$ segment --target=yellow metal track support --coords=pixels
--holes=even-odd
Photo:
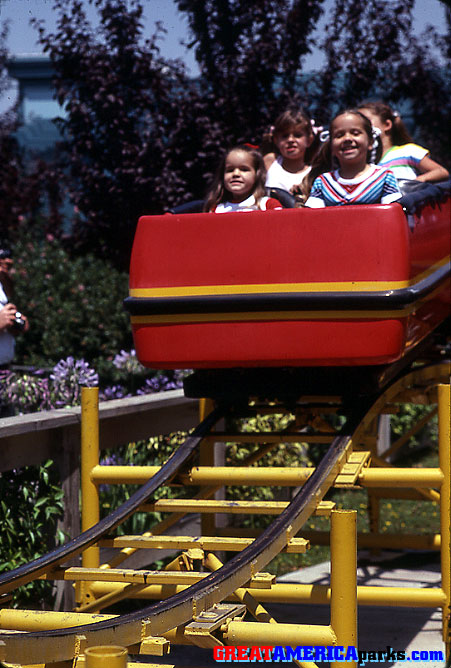
[[[336,636],[336,644],[345,648],[352,646],[357,647],[357,548],[356,533],[357,511],[353,510],[333,510],[331,519],[331,626]],[[342,668],[342,662],[331,662],[331,668]],[[356,668],[357,664],[354,660],[346,663],[352,668]]]
[[[85,664],[86,668],[126,668],[127,664],[127,651],[125,647],[111,645],[106,646],[100,646],[88,648],[85,651]]]
[[[253,542],[254,538],[236,537],[212,537],[172,536],[126,536],[128,535],[100,541],[101,546],[121,548],[127,548],[131,547],[141,549],[145,548],[162,549],[186,550],[193,548],[199,548],[205,551],[228,551],[239,552]],[[309,547],[309,543],[303,538],[291,538],[285,549],[286,552],[295,553],[305,553]]]
[[[81,521],[82,531],[85,531],[99,522],[99,496],[97,486],[92,482],[91,475],[92,469],[99,464],[99,429],[98,406],[98,388],[91,388],[83,387],[81,401],[81,480],[82,514]],[[82,554],[82,566],[88,568],[99,568],[99,549],[96,545],[86,549]]]
[[[214,467],[215,463],[215,446],[214,442],[207,443],[205,440],[200,445],[199,460],[201,465],[210,466]],[[201,515],[201,527],[203,535],[215,536],[216,515]],[[200,421],[206,418],[209,413],[214,409],[214,402],[210,399],[202,398],[199,402],[199,417]],[[216,492],[215,497],[219,492]]]
[[[272,645],[289,646],[293,647],[310,645],[317,646],[342,646],[346,648],[350,646],[357,647],[357,565],[356,526],[357,512],[353,510],[333,510],[331,518],[331,578],[330,601],[331,616],[329,626],[304,624],[278,624],[268,619],[269,625],[255,622],[230,621],[224,628],[224,639],[233,646]],[[342,662],[331,662],[331,668],[341,668]],[[348,661],[347,665],[356,668],[356,662]],[[242,594],[238,599],[245,601]],[[263,616],[265,611],[261,609]]]
[[[414,370],[388,389],[362,421],[328,479],[285,535],[266,547],[253,563],[239,568],[227,579],[199,599],[189,600],[168,619],[163,611],[145,620],[129,620],[107,629],[96,630],[94,623],[109,616],[86,614],[53,618],[56,627],[65,628],[85,623],[94,624],[93,628],[53,638],[27,638],[26,634],[15,633],[0,645],[0,658],[18,658],[25,664],[35,659],[52,662],[55,668],[103,668],[101,652],[92,659],[99,662],[89,665],[87,645],[127,646],[130,653],[137,647],[145,654],[161,654],[169,642],[190,642],[209,647],[227,639],[231,644],[328,645],[348,647],[357,645],[357,604],[441,608],[443,615],[443,634],[448,660],[450,656],[451,572],[451,498],[450,389],[448,383],[449,371],[442,363],[440,370],[429,367]],[[88,548],[83,555],[83,568],[56,568],[44,578],[82,580],[83,610],[100,608],[126,596],[144,598],[168,598],[207,576],[193,564],[203,558],[203,550],[242,549],[251,543],[252,532],[234,534],[231,526],[223,539],[220,527],[215,527],[212,515],[226,512],[278,513],[286,502],[231,502],[211,498],[220,486],[240,484],[302,486],[313,472],[313,468],[251,467],[268,449],[262,448],[240,467],[215,467],[212,457],[214,443],[224,439],[224,433],[213,433],[202,447],[201,465],[178,475],[175,483],[215,485],[202,489],[195,500],[157,500],[151,508],[173,513],[144,537],[103,538],[99,544],[122,548],[124,552],[107,565],[99,567],[99,547]],[[366,487],[376,495],[393,490],[395,495],[412,494],[408,488],[417,488],[415,494],[430,494],[429,489],[440,499],[441,535],[421,536],[367,535],[368,545],[393,546],[401,541],[403,547],[424,545],[441,551],[441,588],[418,588],[356,587],[356,511],[336,511],[320,500],[333,482],[340,487]],[[433,403],[438,396],[439,445],[439,464],[437,468],[417,469],[396,468],[372,458],[378,468],[368,468],[369,453],[361,450],[370,442],[369,430],[377,415],[395,407],[402,396],[416,397],[416,391]],[[319,508],[322,515],[331,515],[331,586],[273,584],[270,577],[260,571],[280,550],[303,552],[308,546],[306,539],[317,532],[301,532],[303,522]],[[161,467],[135,467],[128,476],[124,476],[125,467],[107,470],[99,466],[98,443],[98,390],[86,387],[82,393],[82,529],[90,529],[99,519],[98,484],[110,479],[120,483],[122,477],[143,476],[143,482]],[[326,626],[276,624],[262,603],[330,603],[330,624]],[[186,555],[179,556],[161,573],[111,568],[141,546],[189,550],[191,562],[177,567],[175,563]],[[193,510],[210,513],[211,525],[200,538],[155,535],[182,514]],[[21,631],[55,628],[39,613],[0,610],[0,628]],[[242,621],[228,610],[240,610],[244,603],[258,623]],[[215,570],[221,565],[215,556],[207,554],[203,565]],[[283,443],[283,435],[261,437],[258,433],[252,435],[257,443],[269,440]],[[222,607],[226,616],[211,623],[212,610]],[[288,440],[304,441],[303,434],[291,434]],[[108,668],[120,667],[107,655]],[[394,445],[402,445],[412,430]],[[234,602],[234,606],[224,606],[223,601]],[[307,668],[315,665],[297,663]]]
[[[362,606],[375,606],[421,608],[442,608],[446,602],[446,596],[441,588],[398,587],[390,586],[385,587],[364,585],[357,587],[358,604]],[[326,604],[330,602],[331,589],[326,585],[299,584],[289,583],[291,584],[276,583],[269,589],[252,589],[252,596],[259,602],[263,603],[316,604]],[[148,585],[138,593],[131,593],[130,598],[157,600],[163,599],[168,592],[166,585]],[[118,583],[107,583],[98,581],[93,584],[92,590],[95,596],[102,596],[106,593],[120,591],[124,587]],[[170,589],[171,595],[185,590],[188,585],[173,585]],[[232,601],[237,599],[232,593],[226,600]]]
[[[442,586],[446,599],[442,609],[443,617],[443,639],[445,643],[447,660],[450,660],[451,636],[451,627],[450,623],[451,609],[451,483],[451,408],[450,385],[440,384],[438,388],[438,413],[439,435],[439,463],[443,476],[441,491],[440,518],[441,524],[441,558]]]

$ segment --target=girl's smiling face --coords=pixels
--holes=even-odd
[[[371,150],[373,144],[368,135],[364,125],[363,119],[357,115],[352,113],[345,113],[336,117],[332,123],[331,132],[331,154],[338,160],[341,169],[355,171],[355,175],[364,168],[368,161],[368,151]]]
[[[243,201],[253,192],[256,180],[256,170],[254,166],[252,156],[243,150],[237,149],[231,151],[226,157],[224,173],[224,188],[229,193],[231,202],[239,202]]]

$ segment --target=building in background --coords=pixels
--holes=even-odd
[[[19,105],[19,116],[20,126],[16,134],[20,145],[30,153],[44,158],[49,157],[55,144],[61,137],[57,127],[53,121],[55,117],[62,117],[64,113],[63,109],[54,98],[54,90],[52,79],[54,71],[49,58],[44,55],[23,54],[10,59],[7,66],[9,76],[17,82],[17,93]]]

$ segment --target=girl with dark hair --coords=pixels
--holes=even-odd
[[[271,159],[269,155],[264,157],[268,171],[266,181],[266,187],[284,189],[295,195],[300,193],[302,182],[309,172],[311,163],[319,147],[319,136],[311,119],[303,109],[289,109],[278,116],[275,122],[272,134],[272,138],[279,155]]]
[[[390,203],[402,197],[393,174],[388,170],[373,164],[380,155],[379,143],[368,118],[356,109],[350,109],[339,113],[331,122],[329,139],[325,142],[309,176],[313,183],[309,196],[306,202],[307,207],[318,208],[330,206],[354,204]]]
[[[380,129],[383,152],[379,164],[393,171],[397,179],[417,180],[425,182],[445,180],[449,175],[447,170],[429,157],[429,151],[414,143],[398,112],[393,111],[390,106],[382,102],[369,102],[358,105],[360,110],[371,122],[374,127]]]
[[[242,211],[281,209],[282,207],[278,200],[265,196],[265,182],[266,172],[262,156],[257,150],[246,145],[238,145],[227,151],[221,161],[213,182],[207,194],[204,211],[219,213]]]

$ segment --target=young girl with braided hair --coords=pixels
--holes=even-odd
[[[329,139],[324,143],[318,158],[314,163],[308,177],[308,184],[312,186],[305,206],[313,208],[342,205],[355,204],[390,203],[399,199],[401,195],[395,178],[392,172],[374,164],[380,156],[381,147],[370,121],[358,109],[348,109],[338,114],[330,123]]]
[[[398,112],[392,110],[390,106],[381,101],[373,102],[369,101],[360,103],[359,109],[371,122],[374,127],[379,129],[381,133],[382,151],[382,156],[378,164],[391,170],[397,179],[416,180],[422,182],[431,182],[444,180],[448,178],[449,174],[447,170],[429,157],[429,151],[414,143]]]

